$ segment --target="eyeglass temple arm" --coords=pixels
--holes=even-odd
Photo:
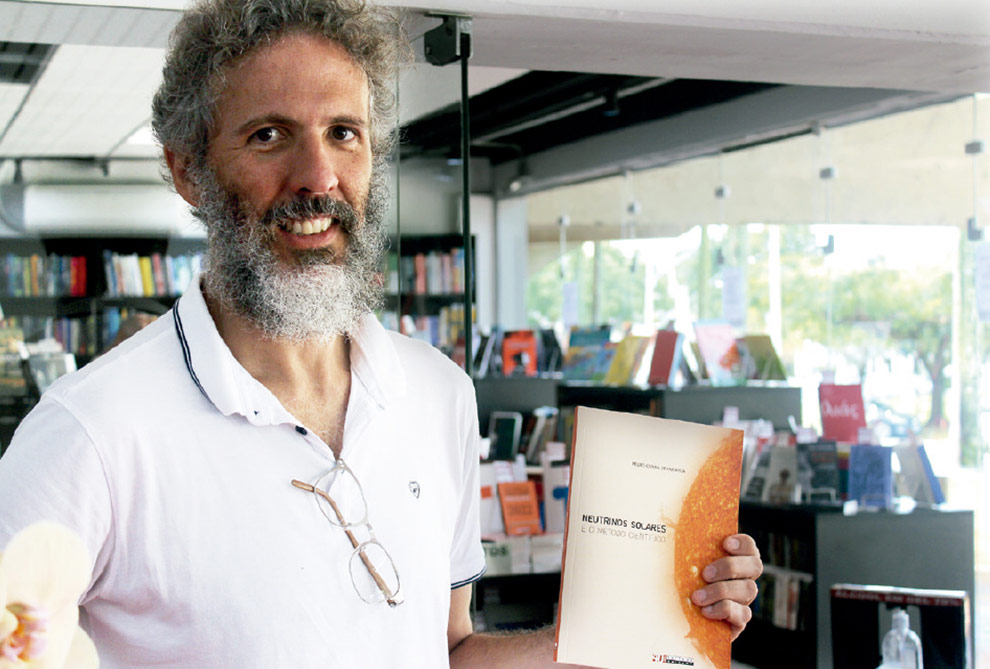
[[[341,511],[333,499],[325,491],[310,484],[293,479],[291,483],[296,487],[306,491],[314,493],[325,499],[330,505],[354,549],[359,549],[360,543],[350,529],[346,527],[346,522]],[[391,607],[398,605],[394,600],[394,594],[382,578],[364,551],[358,551],[359,556]]]

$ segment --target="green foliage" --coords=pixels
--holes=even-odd
[[[578,311],[579,323],[592,325],[594,290],[594,258],[579,248],[565,254],[562,273],[560,261],[550,263],[530,276],[527,288],[528,321],[534,326],[560,320],[563,286],[566,281],[576,281],[578,285]],[[635,258],[629,258],[619,250],[603,243],[598,246],[601,257],[601,281],[599,286],[600,296],[601,322],[642,322],[643,310],[645,271],[644,265]]]

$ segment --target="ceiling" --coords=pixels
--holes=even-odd
[[[792,125],[777,119],[779,132],[796,132],[813,124],[871,114],[947,96],[990,90],[990,4],[982,0],[945,0],[937,4],[918,0],[834,0],[826,6],[806,0],[782,0],[745,8],[727,0],[690,1],[614,0],[604,9],[597,0],[437,0],[429,4],[405,3],[408,30],[422,54],[421,35],[440,21],[424,15],[429,10],[472,15],[473,50],[471,73],[473,151],[519,172],[523,156],[534,173],[547,169],[552,151],[668,119],[756,99],[780,100],[797,90],[814,92],[829,115],[807,108]],[[157,152],[145,130],[169,32],[184,2],[177,0],[106,0],[100,3],[0,0],[0,44],[0,63],[0,158],[69,158],[96,161],[155,158]],[[401,91],[407,155],[449,155],[456,140],[457,77],[419,63],[404,77]],[[760,141],[770,128],[715,134],[719,142]],[[54,49],[34,48],[20,69],[13,65],[25,44],[55,45]],[[829,102],[842,96],[859,101],[846,109]],[[870,90],[866,97],[840,92]]]

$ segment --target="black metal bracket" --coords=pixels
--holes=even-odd
[[[470,39],[472,27],[472,17],[460,15],[429,14],[427,15],[443,19],[443,24],[426,32],[424,36],[424,48],[426,61],[433,65],[442,66],[463,59],[471,59],[472,43]]]

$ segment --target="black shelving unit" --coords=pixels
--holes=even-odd
[[[797,629],[785,629],[759,614],[768,603],[759,599],[770,594],[765,587],[754,604],[756,614],[746,630],[733,644],[733,658],[761,669],[794,668],[824,669],[833,667],[830,607],[830,587],[841,583],[968,591],[972,607],[975,581],[974,520],[973,511],[917,509],[911,513],[865,512],[846,517],[837,506],[775,505],[743,501],[740,508],[739,530],[756,538],[768,573],[805,575],[811,582],[806,596],[798,601]]]

